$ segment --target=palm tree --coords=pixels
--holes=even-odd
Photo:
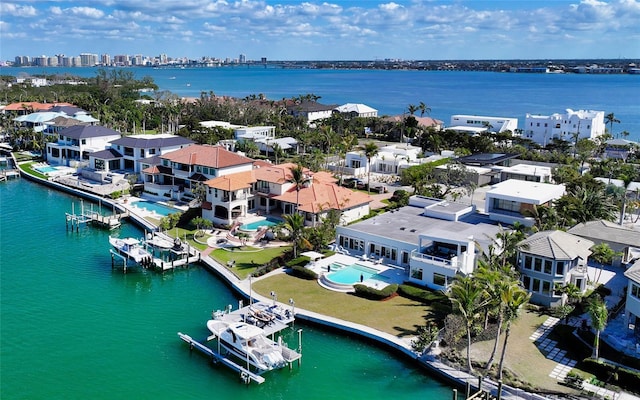
[[[505,290],[501,292],[501,299],[504,306],[504,322],[506,326],[505,331],[505,336],[498,369],[498,379],[501,380],[504,366],[504,362],[509,338],[511,330],[512,323],[519,317],[519,313],[522,307],[529,301],[530,295],[525,289],[517,285],[511,285]]]
[[[508,279],[506,280],[499,280],[494,283],[492,290],[492,296],[496,296],[492,299],[492,303],[496,304],[496,311],[498,320],[497,323],[497,332],[492,351],[485,367],[485,372],[489,372],[491,370],[501,337],[502,329],[505,319],[506,304],[503,300],[503,297],[508,296],[508,293],[514,290],[520,283],[514,279]]]
[[[471,331],[479,310],[483,308],[487,301],[484,297],[484,289],[479,286],[476,280],[470,276],[456,277],[450,288],[448,296],[458,313],[462,316],[465,321],[465,328],[467,339],[467,368],[471,373],[473,370],[470,356],[471,338]]]
[[[608,311],[605,304],[603,300],[600,296],[596,295],[587,305],[587,311],[590,317],[592,326],[596,331],[596,335],[594,341],[594,351],[593,356],[596,360],[599,354],[599,350],[600,334],[604,329],[606,327],[608,315]]]
[[[308,248],[308,243],[305,244],[305,240],[303,236],[304,230],[304,217],[300,214],[294,213],[296,214],[288,214],[283,216],[285,222],[284,227],[289,233],[291,241],[293,245],[293,255],[295,259],[297,256],[297,251],[304,245]]]
[[[304,168],[301,163],[290,169],[291,174],[290,178],[286,181],[289,183],[293,183],[295,187],[296,191],[296,213],[298,213],[299,201],[299,193],[302,188],[310,181],[310,177],[305,174]]]
[[[603,242],[597,245],[596,245],[591,248],[591,256],[600,266],[597,277],[594,281],[598,282],[601,276],[604,264],[610,264],[615,256],[616,256],[616,252],[612,249],[610,247],[606,242]]]
[[[612,136],[613,134],[613,124],[616,123],[620,123],[621,121],[615,117],[614,113],[613,112],[608,114],[605,117],[606,124],[609,124],[610,128],[609,127],[609,132]]]
[[[423,117],[425,113],[430,114],[431,110],[431,108],[427,106],[424,102],[420,102],[418,106],[418,108],[420,112],[420,116]]]
[[[375,157],[378,154],[379,150],[377,145],[373,142],[368,142],[363,148],[366,159],[367,157],[368,165],[368,173],[367,190],[369,194],[370,192],[370,182],[371,184],[370,176],[372,167],[371,162],[371,158]]]

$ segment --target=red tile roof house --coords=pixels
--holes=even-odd
[[[237,153],[230,152],[221,146],[200,145],[196,144],[158,156],[156,163],[142,170],[145,192],[165,200],[169,199],[178,200],[193,198],[193,189],[198,185],[210,179],[241,172],[251,171],[253,167],[253,160]]]
[[[231,225],[244,219],[252,213],[268,215],[290,214],[296,211],[296,202],[299,198],[298,211],[303,214],[307,225],[314,226],[320,222],[330,209],[341,211],[343,224],[360,218],[369,213],[369,204],[372,200],[370,196],[335,185],[335,180],[330,174],[322,172],[314,173],[308,170],[304,171],[310,178],[309,183],[297,193],[294,185],[289,182],[291,171],[295,164],[272,165],[265,162],[255,161],[252,170],[221,176],[204,182],[207,187],[206,201],[203,205],[203,217],[219,224]]]

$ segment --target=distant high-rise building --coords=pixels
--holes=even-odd
[[[76,57],[71,57],[71,66],[75,67],[79,67],[82,66],[82,60],[80,56],[74,56]]]
[[[99,63],[98,62],[98,56],[97,54],[87,53],[82,53],[80,54],[81,66],[94,66]]]
[[[36,57],[34,57],[33,62],[33,64],[36,66],[41,66],[45,67],[48,66],[48,57],[44,55]]]
[[[53,57],[48,57],[47,65],[53,67],[59,66],[58,65],[58,57],[56,56],[51,56]]]
[[[244,54],[240,54],[239,57],[239,63],[243,64],[246,63],[246,55]]]
[[[115,55],[113,59],[114,64],[120,66],[126,66],[130,65],[128,55]]]
[[[163,53],[161,55],[160,53],[159,60],[160,64],[166,64],[168,62],[168,58],[167,54]]]
[[[29,56],[16,56],[15,58],[15,62],[16,66],[28,66],[31,64],[31,60]]]
[[[261,63],[266,64],[267,62],[267,57],[261,57]]]
[[[111,59],[110,55],[105,53],[106,54],[102,54],[100,58],[100,63],[105,66],[110,66],[111,64]]]
[[[66,67],[72,67],[73,65],[73,57],[62,56],[61,60],[59,63],[59,65]]]

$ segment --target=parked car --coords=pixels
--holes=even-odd
[[[379,185],[371,187],[371,191],[374,192],[381,194],[382,193],[387,193],[388,191],[387,187],[383,185]]]

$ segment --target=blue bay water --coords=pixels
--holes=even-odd
[[[170,91],[181,96],[198,97],[202,92],[239,97],[262,94],[273,101],[311,93],[321,97],[319,101],[326,104],[364,103],[379,110],[380,115],[396,115],[407,110],[408,105],[423,102],[431,108],[431,116],[449,125],[451,114],[468,114],[517,118],[522,129],[526,113],[546,115],[563,112],[567,109],[581,109],[604,110],[605,114],[613,112],[620,122],[613,125],[613,135],[626,131],[630,133],[629,139],[640,141],[640,75],[536,74],[469,71],[359,70],[286,69],[238,66],[218,68],[128,68],[138,77],[151,76],[161,89]],[[1,68],[0,74],[16,75],[20,73],[40,74],[66,73],[88,77],[95,76],[97,68],[34,68]]]
[[[292,348],[298,345],[296,329],[303,328],[303,358],[301,366],[269,373],[265,384],[246,387],[240,383],[237,374],[212,364],[199,353],[190,353],[187,345],[176,336],[179,330],[201,340],[209,334],[204,324],[214,309],[222,309],[228,304],[237,305],[237,298],[214,274],[200,266],[162,274],[144,270],[132,270],[126,274],[111,268],[108,239],[109,232],[93,228],[80,228],[79,232],[67,231],[63,213],[81,209],[79,199],[24,180],[0,184],[0,399],[124,399],[128,398],[181,399],[302,399],[448,399],[452,395],[449,387],[430,377],[428,373],[394,354],[354,338],[299,323],[287,333],[286,340]],[[143,232],[128,223],[115,232],[120,236],[142,236]]]

